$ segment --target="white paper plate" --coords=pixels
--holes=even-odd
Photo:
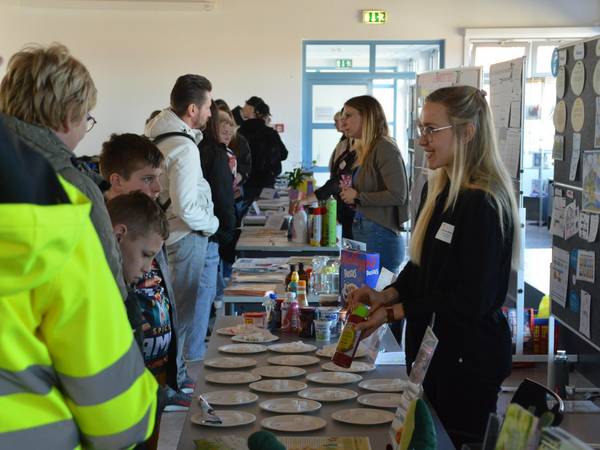
[[[267,351],[267,347],[263,345],[257,344],[228,344],[219,347],[218,350],[222,352],[228,353],[243,354],[248,354],[259,353]]]
[[[276,431],[289,432],[305,432],[318,430],[325,427],[328,423],[323,419],[318,417],[307,415],[283,415],[281,416],[275,416],[264,419],[261,421],[261,425],[265,428]]]
[[[375,369],[375,364],[358,361],[352,361],[351,367],[347,368],[341,367],[332,362],[328,362],[322,365],[321,364],[321,368],[328,371],[344,372],[353,373],[358,373],[369,372]]]
[[[256,334],[238,335],[234,336],[230,339],[235,342],[256,343],[264,343],[273,342],[279,340],[279,337],[271,334],[259,333],[254,333]]]
[[[207,374],[205,377],[205,381],[209,382],[221,384],[242,384],[249,383],[260,380],[262,376],[252,373],[248,372],[234,371],[228,372],[220,372]]]
[[[257,333],[261,332],[265,332],[267,330],[251,325],[242,324],[240,325],[221,328],[216,330],[217,333],[221,335],[233,336],[247,334]]]
[[[296,367],[303,366],[307,366],[319,363],[320,359],[314,356],[302,355],[282,355],[280,356],[270,357],[267,361],[271,364],[277,365],[296,366]]]
[[[362,376],[357,374],[342,372],[315,372],[307,375],[306,379],[313,382],[321,384],[341,385],[342,384],[354,383],[363,380]]]
[[[297,394],[302,398],[309,399],[325,402],[335,402],[349,400],[357,397],[358,393],[352,390],[341,388],[312,388],[312,387],[301,391]]]
[[[287,398],[279,398],[265,401],[260,403],[259,407],[264,410],[281,414],[300,414],[319,410],[323,406],[319,402],[309,399]]]
[[[257,394],[245,391],[224,390],[220,391],[216,391],[204,393],[202,395],[208,403],[214,406],[231,406],[248,404],[255,402],[259,398]]]
[[[313,345],[302,343],[304,342],[294,342],[292,343],[287,343],[275,344],[268,347],[270,351],[281,353],[288,353],[292,354],[299,353],[306,353],[314,351],[318,348]]]
[[[288,378],[300,376],[306,374],[306,370],[299,367],[287,366],[264,366],[256,368],[251,371],[252,373],[263,377],[274,378]]]
[[[255,366],[257,363],[257,361],[253,359],[238,357],[216,357],[204,361],[204,365],[208,367],[223,369],[228,369],[245,368]]]
[[[355,408],[353,409],[349,409],[336,411],[330,416],[334,419],[340,422],[356,425],[379,425],[392,422],[395,416],[393,413],[379,409],[365,408]]]
[[[300,391],[307,388],[307,384],[303,382],[293,380],[283,379],[271,379],[267,380],[264,380],[252,383],[248,386],[252,389],[256,391],[268,393],[288,393]]]
[[[397,378],[390,379],[388,378],[386,379],[382,378],[380,379],[371,379],[365,380],[359,383],[359,387],[368,390],[378,392],[401,392],[404,390],[406,383],[404,380]]]
[[[358,397],[357,401],[361,404],[368,406],[382,408],[397,408],[402,398],[401,394],[390,393],[386,392],[387,393],[375,393],[362,395]]]
[[[335,352],[337,346],[337,342],[336,344],[330,344],[325,346],[318,350],[317,350],[316,354],[323,357],[332,358]],[[361,343],[356,353],[355,358],[359,358],[363,357],[367,355],[367,348]]]
[[[223,423],[219,424],[207,423],[202,422],[203,417],[202,413],[195,413],[190,419],[192,423],[210,427],[223,428],[228,427],[232,427],[250,424],[256,420],[256,416],[248,412],[233,410],[216,410],[215,414],[220,417]]]

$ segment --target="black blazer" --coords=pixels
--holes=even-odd
[[[211,238],[216,241],[222,246],[227,244],[234,239],[236,224],[236,219],[233,192],[233,175],[229,166],[226,147],[222,144],[214,141],[208,138],[204,138],[198,146],[200,155],[203,176],[210,185],[215,215],[219,220],[219,227],[216,233]]]
[[[403,304],[407,321],[406,336],[407,369],[411,367],[427,326],[435,312],[434,332],[440,340],[426,377],[439,377],[450,371],[472,374],[480,380],[499,384],[510,373],[512,348],[510,330],[506,319],[500,309],[505,301],[511,269],[512,245],[512,228],[503,237],[500,229],[498,213],[489,195],[480,190],[464,190],[459,194],[455,207],[443,212],[444,204],[448,194],[447,189],[439,196],[425,236],[420,267],[409,261],[392,286],[398,291],[400,300]],[[454,227],[451,236],[439,232],[444,223]]]
[[[287,158],[288,152],[280,137],[278,132],[266,125],[263,120],[258,118],[245,120],[237,131],[246,138],[250,146],[252,161],[252,169],[248,180],[245,185],[249,187],[259,188],[270,187],[274,186],[275,180],[281,173],[282,169],[281,162]]]

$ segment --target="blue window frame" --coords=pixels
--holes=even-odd
[[[314,172],[328,172],[328,167],[323,164],[323,156],[320,160],[321,164],[313,165],[316,156],[312,150],[317,142],[313,142],[313,134],[319,130],[334,130],[333,114],[337,108],[342,106],[343,100],[334,108],[323,108],[315,113],[316,105],[313,105],[313,91],[320,86],[337,86],[344,93],[344,85],[350,93],[353,86],[357,87],[357,95],[364,93],[378,97],[377,92],[393,89],[393,94],[388,98],[386,114],[392,135],[396,138],[396,132],[403,124],[396,123],[398,116],[399,95],[406,95],[407,114],[410,107],[410,91],[409,86],[416,78],[417,73],[444,67],[444,41],[440,40],[430,41],[304,41],[302,58],[303,64],[302,121],[302,167],[312,168]],[[404,87],[405,93],[399,93],[399,85]],[[321,116],[315,120],[316,115]]]

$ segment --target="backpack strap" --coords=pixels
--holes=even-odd
[[[155,144],[168,138],[177,136],[184,137],[191,139],[195,146],[196,144],[195,139],[190,135],[184,132],[168,132],[159,135],[153,138],[152,142]]]
[[[197,146],[195,139],[190,135],[184,132],[168,132],[159,135],[155,137],[152,141],[154,144],[158,144],[159,142],[171,137],[185,137],[189,139]],[[169,198],[163,203],[158,202],[159,205],[164,212],[168,209],[171,204],[171,198]]]

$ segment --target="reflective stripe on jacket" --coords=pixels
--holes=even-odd
[[[72,203],[47,206],[28,204],[0,204],[0,449],[32,448],[57,449],[86,448],[111,449],[124,448],[147,439],[153,430],[156,408],[157,385],[152,375],[145,369],[142,357],[134,341],[120,294],[106,261],[102,247],[89,217],[91,205],[87,198],[67,182],[60,180]]]

